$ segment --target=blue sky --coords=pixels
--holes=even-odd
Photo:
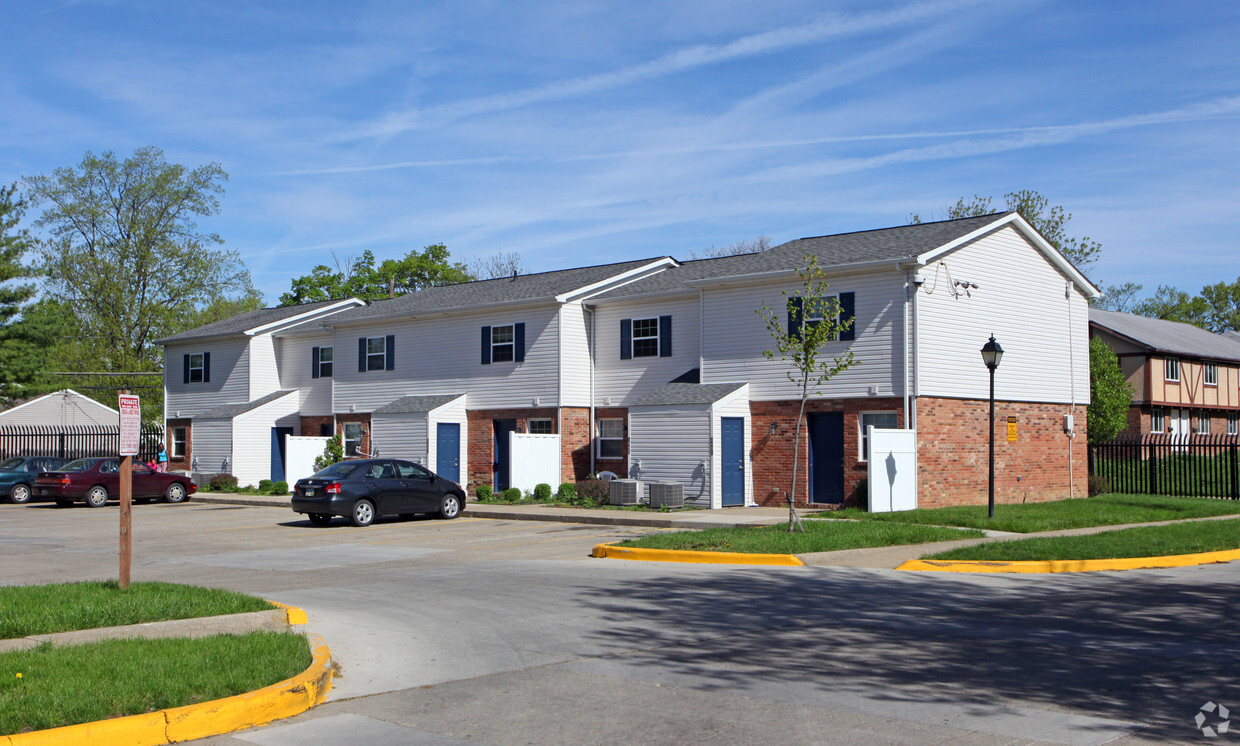
[[[1239,276],[1240,182],[1240,5],[1215,0],[1104,2],[1073,0],[882,2],[597,2],[589,0],[406,2],[15,1],[5,5],[5,44],[0,45],[0,183],[78,163],[86,150],[124,155],[151,144],[188,167],[216,161],[230,174],[220,215],[201,222],[238,250],[270,305],[312,266],[372,250],[380,260],[443,241],[457,260],[517,251],[530,272],[671,254],[767,235],[776,241],[904,224],[911,213],[937,218],[959,197],[1035,189],[1073,214],[1069,233],[1101,242],[1103,257],[1088,273],[1100,283],[1171,284],[1190,291]]]

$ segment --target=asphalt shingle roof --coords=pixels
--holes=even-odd
[[[1215,359],[1240,360],[1240,340],[1233,336],[1216,334],[1190,324],[1158,319],[1127,313],[1091,309],[1088,316],[1092,324],[1120,335],[1148,348],[1151,352],[1161,352]]]
[[[713,403],[742,388],[746,383],[703,384],[683,383],[669,383],[643,396],[630,406],[685,405],[703,405]]]
[[[155,341],[159,344],[181,342],[195,339],[241,333],[247,330],[289,318],[321,308],[343,302],[339,300],[331,300],[284,307],[263,308],[182,332]]]
[[[373,414],[425,413],[459,398],[464,394],[451,394],[447,395],[409,396],[400,398],[373,410]]]
[[[281,390],[252,401],[242,404],[224,405],[207,410],[194,416],[194,419],[228,419],[257,408],[294,392],[294,390]]]
[[[906,259],[930,251],[994,222],[1010,213],[996,213],[977,217],[799,239],[782,244],[764,252],[708,259],[686,261],[680,266],[601,294],[599,298],[618,298],[672,291],[683,288],[692,281],[799,269],[804,268],[806,255],[815,254],[821,268],[873,261]]]

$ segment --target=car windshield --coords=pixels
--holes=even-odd
[[[19,468],[24,463],[25,459],[21,458],[11,458],[0,462],[0,470],[14,470]]]
[[[316,478],[346,478],[356,467],[356,463],[339,462],[329,466],[313,475]]]
[[[89,470],[94,463],[94,459],[78,459],[65,464],[57,469],[59,471],[71,471],[73,472]]]

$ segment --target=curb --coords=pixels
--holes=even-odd
[[[291,678],[258,690],[221,699],[148,713],[25,733],[0,736],[0,746],[55,746],[88,743],[128,744],[134,746],[157,746],[213,736],[262,725],[275,720],[294,716],[322,703],[330,690],[333,672],[330,650],[318,635],[308,635],[312,652],[312,663],[305,671]],[[304,618],[304,611],[285,606],[291,620],[297,611]]]
[[[766,554],[633,548],[625,548],[609,544],[599,544],[594,547],[593,556],[599,558],[607,558],[649,561],[718,564],[732,564],[778,566],[805,566],[804,562],[793,554]]]
[[[1240,559],[1240,550],[1224,550],[1211,552],[1157,557],[1082,560],[1016,561],[962,561],[940,560],[909,560],[898,566],[896,570],[911,571],[965,572],[980,573],[1043,573],[1111,571],[1183,567],[1228,562]]]

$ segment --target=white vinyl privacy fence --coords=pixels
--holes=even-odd
[[[558,488],[560,481],[560,436],[556,434],[550,435],[518,433],[509,433],[510,441],[510,486],[530,493],[538,483],[545,483],[551,486],[553,491]]]
[[[868,466],[869,511],[877,513],[917,509],[916,446],[916,431],[907,429],[879,429],[869,425],[870,456]]]

